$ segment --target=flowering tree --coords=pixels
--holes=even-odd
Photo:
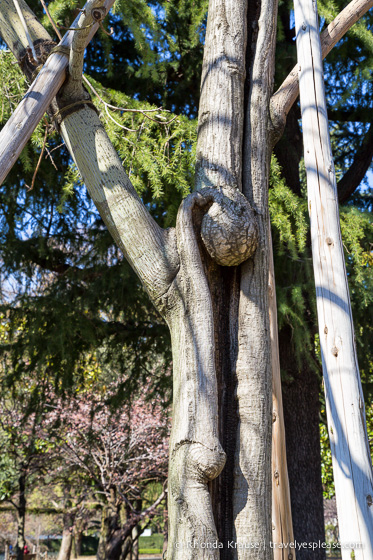
[[[16,511],[17,523],[17,535],[16,548],[17,560],[23,558],[23,549],[25,544],[26,488],[32,479],[40,480],[46,470],[52,447],[47,441],[40,437],[40,431],[47,425],[48,411],[43,405],[43,400],[41,396],[43,389],[42,384],[38,385],[30,378],[24,378],[22,385],[14,386],[11,391],[2,390],[0,396],[0,501],[5,501],[13,505]]]
[[[59,454],[62,460],[62,469],[69,467],[78,469],[81,475],[93,486],[93,490],[102,506],[101,532],[98,553],[99,558],[115,558],[126,557],[126,551],[131,545],[130,536],[134,527],[140,522],[154,515],[164,496],[164,491],[151,503],[141,507],[144,489],[151,483],[164,481],[167,473],[168,447],[167,441],[168,431],[168,414],[161,402],[151,403],[146,400],[146,392],[129,404],[125,404],[116,409],[109,406],[110,399],[116,393],[118,381],[103,392],[97,392],[97,388],[76,393],[67,403],[61,400],[50,417],[50,423],[54,425],[59,418],[62,430],[53,438],[59,445]],[[65,550],[63,558],[70,557],[72,539],[72,525],[71,517],[66,517],[64,541],[60,550]]]

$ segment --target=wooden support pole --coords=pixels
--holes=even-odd
[[[39,73],[26,94],[0,133],[0,184],[4,181],[45,112],[65,80],[69,57],[57,52],[51,55]],[[71,47],[74,31],[69,31],[58,45]],[[99,27],[96,23],[91,29],[87,41],[87,45]],[[104,5],[108,13],[115,0],[106,0]],[[77,24],[80,14],[73,24],[74,28]]]
[[[353,324],[340,228],[336,180],[328,127],[316,0],[294,0],[297,41],[299,79],[305,159],[307,178],[313,261],[315,279],[320,342],[324,377],[329,436],[331,446],[342,554],[343,560],[373,560],[373,475],[367,435],[364,404],[356,353]]]
[[[322,58],[325,58],[332,49],[337,43],[347,32],[373,5],[373,0],[351,0],[349,4],[344,8],[320,35],[322,54]],[[288,113],[299,95],[299,87],[297,66],[295,66],[278,89],[272,96],[270,105],[273,124],[284,128]]]
[[[272,513],[274,553],[274,560],[296,560],[296,552],[294,546],[294,539],[290,495],[290,488],[288,476],[283,408],[279,354],[277,308],[274,267],[271,232],[269,230],[269,303],[271,346],[272,374],[273,416],[272,439]]]

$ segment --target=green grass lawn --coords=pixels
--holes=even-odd
[[[139,541],[139,553],[144,554],[161,553],[162,551],[164,538],[162,534],[156,533],[152,535],[147,537],[140,536]]]

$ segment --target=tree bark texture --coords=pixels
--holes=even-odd
[[[232,558],[247,559],[256,558],[269,559],[273,556],[269,543],[272,539],[271,506],[271,439],[272,417],[272,382],[269,316],[268,309],[268,253],[269,249],[268,182],[270,162],[269,112],[268,108],[273,85],[274,62],[277,4],[275,0],[249,4],[248,17],[248,44],[246,56],[245,119],[243,147],[243,193],[251,205],[256,215],[259,233],[257,250],[253,258],[246,261],[241,267],[240,296],[238,318],[237,393],[238,421],[233,496],[233,513],[235,520],[235,541],[252,545],[258,543],[260,552],[252,548],[239,550]]]
[[[220,293],[218,298],[224,301],[229,312],[219,326],[230,333],[230,338],[225,342],[229,373],[222,376],[220,400],[224,402],[227,388],[235,390],[236,400],[223,403],[230,408],[224,412],[226,422],[220,422],[223,442],[235,433],[236,444],[228,450],[234,454],[233,463],[225,468],[234,476],[228,483],[231,495],[230,499],[219,499],[218,515],[221,527],[218,534],[230,536],[239,548],[221,553],[223,558],[249,558],[258,554],[255,544],[261,549],[260,557],[270,557],[271,523],[270,517],[271,505],[268,490],[271,484],[270,469],[271,427],[271,377],[267,290],[268,286],[267,236],[268,216],[266,195],[269,168],[268,101],[272,90],[273,60],[277,4],[264,2],[250,7],[248,12],[246,3],[232,3],[210,2],[202,78],[198,137],[196,187],[226,184],[242,189],[242,154],[244,142],[246,153],[243,161],[247,163],[244,179],[244,191],[258,219],[260,239],[258,251],[241,268],[241,291],[238,274],[230,291]],[[240,46],[245,42],[249,28],[248,54],[244,57]],[[224,531],[225,521],[235,519],[233,532]],[[243,123],[245,116],[245,77],[246,72],[246,117],[247,125],[243,139]],[[226,48],[219,37],[223,30],[228,39]],[[213,287],[214,298],[220,288]],[[230,514],[225,510],[230,507]]]
[[[64,513],[63,518],[63,528],[62,539],[60,548],[57,560],[70,560],[72,550],[73,542],[73,521],[74,519],[72,513]]]
[[[286,372],[287,381],[283,382],[283,396],[284,416],[286,432],[286,442],[293,520],[294,538],[299,542],[325,542],[325,536],[323,506],[323,491],[321,479],[320,435],[319,426],[319,415],[320,411],[319,396],[319,381],[316,373],[309,364],[303,363],[300,369],[294,359],[294,350],[292,342],[292,334],[289,326],[281,330],[279,339],[281,368]],[[304,549],[297,551],[297,560],[325,560],[325,550],[318,548],[314,550]]]
[[[16,554],[17,560],[23,560],[24,548],[26,543],[25,538],[25,530],[26,508],[26,472],[22,469],[18,480],[19,490],[19,500],[17,510],[17,533],[16,550]]]
[[[208,14],[201,82],[201,89],[199,109],[196,174],[196,189],[208,186],[230,185],[242,190],[242,145],[244,114],[243,102],[245,74],[245,54],[247,35],[247,0],[210,0]]]
[[[321,49],[318,27],[317,5],[310,0],[297,0],[294,4],[299,68],[299,79],[308,192],[310,221],[320,343],[324,377],[328,426],[333,462],[333,468],[343,560],[351,557],[352,551],[357,560],[367,560],[373,558],[373,474],[366,428],[364,403],[357,360],[353,325],[339,219],[337,188],[329,135],[323,77]]]

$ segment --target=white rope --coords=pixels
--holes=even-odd
[[[22,24],[28,43],[34,57],[35,61],[37,61],[37,57],[35,49],[33,43],[32,39],[28,31],[27,24],[19,4],[17,0],[13,0],[16,9]]]

